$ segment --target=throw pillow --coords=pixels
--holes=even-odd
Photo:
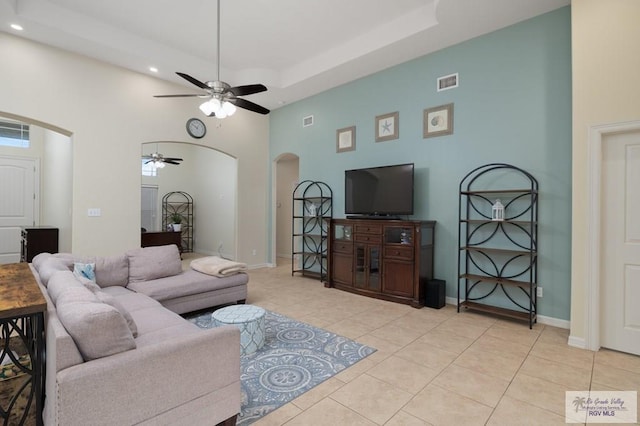
[[[131,283],[152,280],[165,277],[177,275],[182,272],[182,264],[179,251],[176,245],[166,245],[164,246],[158,246],[148,247],[130,250],[126,253],[129,261],[129,282]]]
[[[92,302],[71,302],[69,303],[60,303],[57,307],[57,313],[61,322],[76,344],[84,360],[87,361],[108,356],[136,348],[136,344],[131,331],[127,325],[124,318],[117,309],[104,303]]]
[[[95,270],[95,263],[84,263],[74,262],[74,268],[73,273],[79,277],[83,277],[95,282],[96,281]]]
[[[138,334],[137,326],[131,315],[122,304],[116,298],[111,295],[100,290],[98,290],[93,293],[100,301],[116,308],[122,315],[126,321],[127,325],[132,333],[133,337],[136,338]]]
[[[96,282],[100,287],[119,286],[125,287],[128,283],[129,273],[129,265],[127,256],[123,254],[114,256],[98,257],[95,258],[95,268]]]

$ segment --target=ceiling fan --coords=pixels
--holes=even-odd
[[[263,84],[254,84],[232,87],[227,83],[220,80],[220,0],[217,0],[217,77],[215,81],[202,82],[191,76],[185,73],[176,72],[176,74],[198,87],[205,90],[205,93],[195,94],[155,95],[154,97],[160,98],[183,97],[198,97],[208,99],[199,107],[206,116],[214,116],[221,119],[231,115],[236,112],[236,107],[238,107],[262,114],[268,114],[270,110],[240,97],[266,91],[267,89]]]
[[[180,165],[183,160],[182,158],[170,157],[164,157],[162,153],[156,152],[149,155],[143,155],[141,159],[147,160],[144,164],[152,163],[153,167],[162,168],[167,164]]]

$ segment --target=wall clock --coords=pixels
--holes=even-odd
[[[199,139],[203,137],[206,133],[206,127],[203,121],[197,118],[192,118],[187,121],[186,126],[187,131],[190,136],[194,138]]]

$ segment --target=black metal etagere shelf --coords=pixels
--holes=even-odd
[[[182,191],[174,191],[164,195],[162,199],[162,229],[165,231],[172,222],[171,216],[175,214],[182,216],[181,231],[181,238],[182,252],[188,253],[193,251],[194,235],[194,202],[191,195]]]
[[[292,275],[296,273],[326,281],[328,273],[327,264],[328,232],[329,222],[333,214],[332,191],[327,184],[317,181],[305,180],[297,185],[293,192],[292,261]]]
[[[478,167],[467,174],[460,182],[459,203],[458,311],[462,308],[480,311],[527,321],[531,329],[537,320],[537,309],[538,181],[529,173],[512,165],[501,163],[493,163]],[[504,216],[502,220],[494,220],[491,210],[498,199],[504,205]]]

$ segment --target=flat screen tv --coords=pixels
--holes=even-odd
[[[345,170],[345,214],[362,215],[374,217],[380,217],[406,215],[412,215],[414,210],[414,199],[413,195],[414,183],[414,163],[349,170]]]

